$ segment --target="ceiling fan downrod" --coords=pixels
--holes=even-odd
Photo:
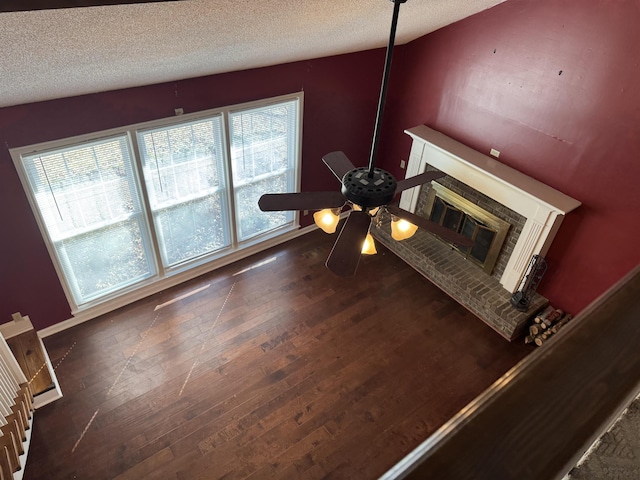
[[[394,8],[389,39],[386,54],[383,76],[377,111],[372,144],[368,168],[368,177],[373,179],[375,164],[375,159],[378,147],[382,117],[384,110],[391,64],[395,38],[396,30],[399,14],[400,5],[408,0],[391,0],[394,4]]]

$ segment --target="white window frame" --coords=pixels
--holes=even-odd
[[[218,188],[218,191],[223,191],[227,196],[231,195],[232,190],[229,184],[230,174],[229,149],[227,143],[226,127],[227,123],[226,116],[228,108],[204,111],[189,115],[182,115],[168,119],[159,120],[136,125],[136,128],[131,129],[131,135],[133,139],[135,161],[139,182],[143,186],[141,193],[148,223],[153,226],[154,220],[148,189],[144,185],[145,181],[144,177],[142,156],[139,150],[139,143],[138,136],[150,130],[172,127],[208,119],[214,117],[220,117],[223,141],[225,148],[223,154],[224,174],[224,188]],[[155,227],[151,229],[153,245],[159,276],[165,276],[175,271],[188,270],[194,264],[202,263],[213,257],[222,256],[231,250],[236,250],[238,245],[234,240],[234,234],[235,226],[232,221],[230,212],[223,213],[225,228],[229,229],[228,234],[231,240],[228,246],[223,247],[210,254],[170,266],[164,266],[164,252],[160,245]],[[232,205],[227,197],[225,204],[230,209]],[[175,203],[163,208],[170,208],[179,204]]]
[[[10,149],[10,153],[39,228],[70,307],[74,323],[79,323],[153,294],[299,236],[299,212],[295,212],[292,223],[241,242],[237,238],[235,220],[234,190],[232,181],[230,144],[228,123],[230,112],[268,106],[297,99],[298,110],[296,147],[296,159],[293,174],[295,191],[300,191],[302,159],[302,141],[303,91],[276,97],[165,118],[57,140]],[[127,135],[134,163],[135,184],[141,195],[148,234],[152,244],[150,260],[155,266],[156,274],[128,287],[80,305],[76,304],[70,287],[64,274],[52,240],[49,236],[22,164],[22,156],[88,143],[119,135]],[[231,228],[230,234],[231,242],[230,246],[170,268],[163,268],[147,192],[144,183],[141,158],[136,137],[137,131],[165,127],[197,120],[221,114],[225,149],[224,156],[225,170],[224,174],[228,193],[229,221]]]

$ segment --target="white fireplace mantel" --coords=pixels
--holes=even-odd
[[[536,254],[545,256],[566,214],[580,206],[580,202],[526,175],[447,136],[428,127],[422,125],[404,131],[414,139],[406,172],[406,178],[424,172],[428,164],[471,187],[525,217],[526,222],[499,282],[510,292],[516,292],[525,274],[532,256]],[[414,188],[402,193],[400,206],[414,213],[420,189]]]

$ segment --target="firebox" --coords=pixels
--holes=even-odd
[[[491,275],[510,227],[509,223],[487,211],[467,199],[438,183],[434,182],[428,192],[426,202],[426,214],[429,219],[439,224],[474,240],[474,246],[469,248],[461,248],[453,244],[450,245],[462,254],[469,260],[480,266],[484,272]]]

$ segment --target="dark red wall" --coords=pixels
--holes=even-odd
[[[493,147],[501,152],[499,160],[581,201],[584,205],[566,218],[547,257],[550,265],[540,290],[557,306],[575,314],[640,262],[640,55],[639,2],[635,0],[509,0],[500,5],[433,33],[398,49],[394,60],[385,126],[393,130],[393,137],[383,145],[385,167],[399,175],[399,160],[408,156],[411,141],[400,129],[425,124],[487,154]]]
[[[378,164],[401,176],[399,161],[408,157],[410,142],[403,129],[424,123],[486,153],[493,147],[501,151],[500,160],[580,200],[584,205],[567,217],[547,258],[551,266],[540,289],[556,305],[575,314],[640,261],[640,192],[636,185],[640,180],[640,58],[638,54],[640,5],[636,0],[511,0],[396,49]],[[374,51],[196,79],[0,109],[0,223],[4,226],[0,239],[0,318],[8,319],[15,310],[30,315],[38,329],[69,318],[69,308],[8,153],[9,148],[171,116],[181,106],[186,113],[298,91],[305,90],[302,189],[307,190],[334,189],[337,183],[319,160],[325,152],[343,149],[357,166],[367,164],[384,52]]]
[[[0,238],[0,322],[10,320],[11,313],[19,311],[30,316],[36,328],[40,329],[70,318],[70,310],[9,154],[9,148],[32,144],[172,116],[175,108],[181,107],[187,113],[301,91],[305,94],[304,106],[302,188],[307,191],[337,189],[339,184],[321,161],[322,155],[333,150],[344,150],[356,164],[366,165],[372,133],[380,80],[371,77],[370,72],[381,70],[385,52],[381,50],[372,51],[182,81],[24,105],[0,109],[0,224],[4,226]],[[312,219],[308,216],[301,219],[303,225],[309,224]]]

